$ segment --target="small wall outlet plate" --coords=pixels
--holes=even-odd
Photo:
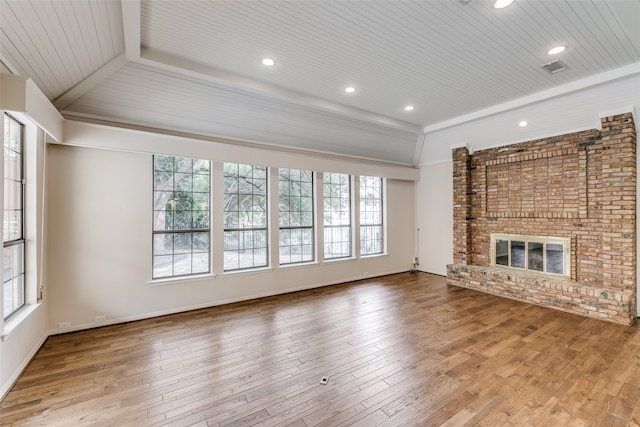
[[[329,379],[330,378],[325,376],[321,378],[320,383],[320,384],[325,385],[328,383]]]
[[[59,329],[63,329],[71,327],[71,322],[63,322],[59,323]]]
[[[99,315],[95,316],[95,322],[105,322],[106,320],[106,315]]]

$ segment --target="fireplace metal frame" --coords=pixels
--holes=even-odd
[[[546,275],[554,277],[571,277],[571,238],[540,236],[528,235],[508,234],[492,233],[490,237],[491,247],[491,266],[515,271]],[[563,273],[561,274],[551,272],[547,272],[546,257],[546,245],[553,244],[562,246],[562,261]],[[543,271],[529,269],[529,264],[528,253],[529,243],[538,243],[543,244]],[[511,253],[511,241],[524,242],[524,267],[516,267],[512,266]],[[507,265],[497,264],[496,242],[497,240],[508,241],[507,257],[508,257]]]

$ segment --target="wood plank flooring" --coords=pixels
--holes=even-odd
[[[56,336],[49,338],[0,405],[0,424],[62,426],[332,426],[636,426],[640,424],[640,328],[621,326],[449,286],[443,277],[422,273],[406,273]],[[330,378],[326,386],[319,383],[323,376]]]

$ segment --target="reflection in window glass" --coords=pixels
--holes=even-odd
[[[528,269],[535,271],[544,271],[543,258],[543,244],[535,242],[528,242]]]
[[[525,242],[521,241],[511,241],[511,267],[520,268],[525,268]]]
[[[331,259],[350,257],[352,253],[351,228],[351,177],[347,174],[325,172],[323,176],[324,214],[324,260]]]
[[[3,235],[4,250],[3,255],[3,284],[4,316],[5,320],[25,305],[25,268],[24,259],[25,251],[24,228],[23,180],[24,176],[23,165],[23,125],[5,113],[4,118],[4,201],[3,210],[4,214]]]
[[[314,261],[314,217],[313,184],[313,172],[309,170],[285,169],[279,169],[279,221],[280,225],[279,234],[279,252],[280,264],[287,264]]]
[[[360,231],[361,255],[369,255],[382,253],[384,249],[383,207],[383,179],[380,177],[368,176],[360,176]]]
[[[263,267],[268,265],[268,218],[267,167],[230,163],[224,163],[224,271]]]
[[[564,270],[564,262],[563,245],[559,244],[546,244],[546,259],[547,271],[548,273],[563,274]]]
[[[497,265],[501,265],[508,266],[508,243],[510,243],[506,240],[502,240],[498,239],[495,243],[495,251],[496,257],[495,262]]]

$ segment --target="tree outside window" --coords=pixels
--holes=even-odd
[[[351,178],[348,174],[324,172],[323,177],[324,223],[324,259],[328,259],[347,258],[352,256],[351,201]]]
[[[154,196],[153,219],[153,278],[156,279],[210,273],[210,194],[211,190],[210,161],[180,157],[156,155],[154,159]]]
[[[368,176],[360,176],[360,237],[361,255],[370,255],[383,253],[384,249],[383,204],[383,179],[380,177]]]
[[[228,271],[263,267],[268,265],[268,230],[267,167],[257,166],[233,163],[224,163],[224,270]]]
[[[4,197],[3,208],[4,212],[3,237],[3,274],[4,320],[8,318],[25,305],[25,251],[24,228],[24,181],[23,158],[24,151],[23,132],[23,125],[5,113],[4,118]]]
[[[313,186],[313,172],[308,170],[286,169],[279,169],[279,252],[280,264],[287,264],[314,261],[314,231]]]

